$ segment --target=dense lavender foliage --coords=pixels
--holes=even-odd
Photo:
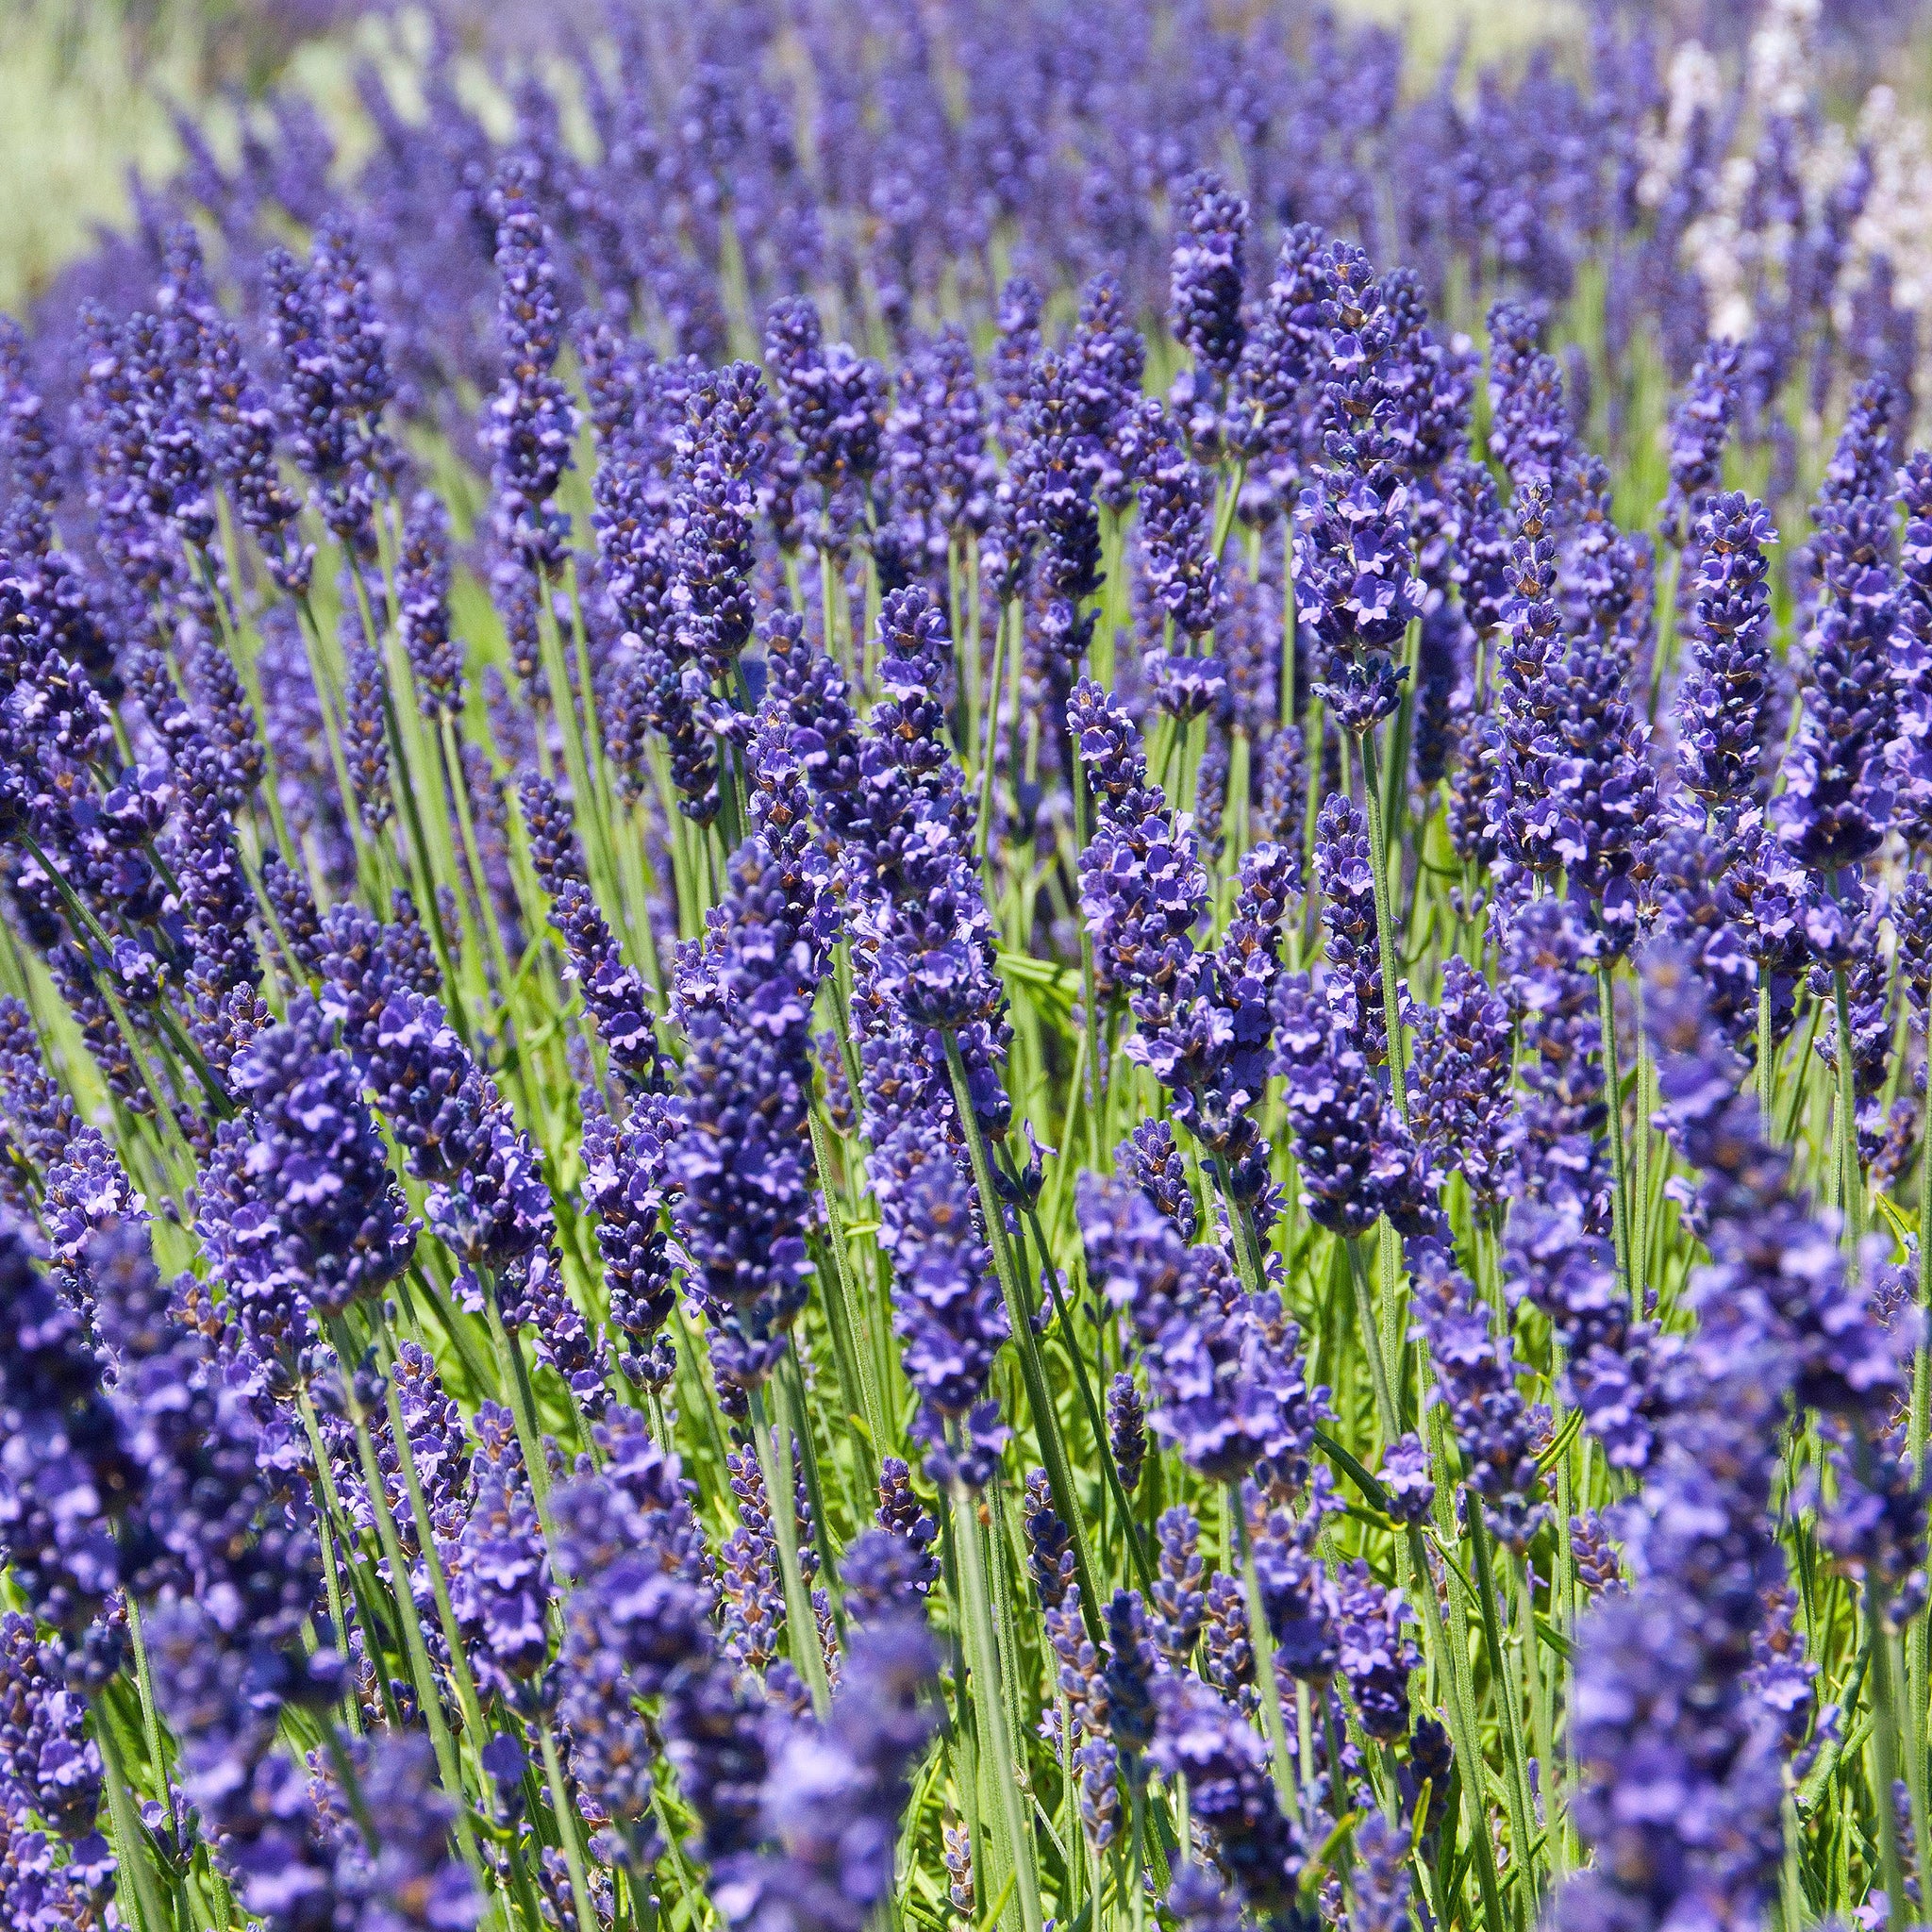
[[[337,163],[314,108],[274,95],[227,161],[183,118],[187,166],[0,340],[0,1924],[139,1932],[1037,1932],[1909,1927],[1932,1880],[1932,1632],[1925,1582],[1932,1246],[1932,454],[1920,447],[1923,157],[1890,93],[1845,128],[1814,79],[1882,43],[1808,0],[1708,10],[1701,42],[1606,3],[1582,45],[1422,75],[1393,35],[1300,8],[805,5],[534,12],[514,52],[453,16],[358,83],[365,158]]]

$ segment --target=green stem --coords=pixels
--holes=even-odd
[[[1624,1135],[1622,1095],[1610,962],[1603,959],[1596,966],[1601,1042],[1607,1129],[1613,1172],[1612,1207],[1613,1241],[1618,1268],[1637,1314],[1643,1315],[1642,1291],[1631,1251],[1627,1164]]]
[[[1395,1441],[1401,1431],[1382,1342],[1375,1300],[1361,1246],[1363,1237],[1349,1238],[1345,1244],[1351,1278],[1354,1286],[1359,1324],[1369,1363],[1378,1422],[1383,1429],[1385,1444]]]
[[[941,1034],[958,1110],[968,1147],[992,1255],[1056,1508],[1070,1530],[1088,1625],[1097,1636],[1100,1599],[1088,1548],[1083,1517],[1032,1324],[1030,1304],[1023,1290],[1009,1247],[1004,1215],[984,1137],[973,1109],[963,1060],[956,1039],[948,1028]]]
[[[1473,1555],[1484,1644],[1497,1702],[1508,1772],[1505,1786],[1516,1857],[1523,1868],[1529,1890],[1529,1909],[1533,1918],[1540,1894],[1539,1860],[1535,1855],[1534,1808],[1529,1789],[1521,1708],[1512,1692],[1511,1674],[1506,1668],[1489,1532],[1481,1519],[1480,1501],[1473,1496],[1466,1500],[1469,1513],[1468,1539]]]
[[[93,1734],[102,1760],[105,1785],[120,1869],[132,1875],[137,1910],[136,1932],[170,1932],[172,1919],[158,1891],[157,1877],[150,1861],[148,1840],[140,1823],[118,1743],[104,1701],[93,1704]]]
[[[345,1659],[349,1654],[349,1632],[334,1536],[335,1503],[325,1447],[316,1415],[305,1386],[298,1389],[298,1409],[303,1419],[316,1470],[313,1498],[323,1561],[325,1594],[336,1640]],[[353,1688],[345,1685],[342,1701],[343,1719],[353,1735],[362,1735],[361,1715]]]
[[[454,1827],[459,1850],[475,1881],[479,1895],[489,1895],[464,1798],[460,1769],[408,1580],[408,1571],[389,1504],[387,1490],[375,1452],[367,1416],[353,1380],[358,1354],[341,1317],[328,1324],[379,1543],[390,1568],[391,1594],[418,1703],[428,1727],[441,1782],[455,1807]]]
[[[1059,1277],[1041,1226],[1037,1209],[1026,1209],[1029,1230],[1040,1252],[1052,1303],[1067,1342],[1067,1355],[1072,1364],[1077,1388],[1093,1434],[1095,1458],[1101,1468],[1121,1516],[1129,1554],[1143,1589],[1152,1590],[1153,1573],[1108,1439],[1101,1407],[1092,1388],[1069,1309],[1063,1296]]]
[[[1042,1932],[1043,1920],[1032,1839],[1022,1804],[1019,1774],[994,1661],[995,1650],[976,1501],[964,1483],[955,1476],[950,1491],[968,1643],[968,1667],[982,1687],[972,1707],[989,1744],[990,1772],[1009,1847],[1025,1932]]]
[[[869,1438],[867,1458],[870,1476],[876,1481],[878,1461],[888,1443],[883,1407],[872,1371],[870,1352],[858,1346],[859,1299],[851,1275],[851,1263],[834,1178],[829,1134],[816,1104],[808,1113],[812,1150],[827,1223],[827,1240],[832,1251],[834,1278],[824,1301],[842,1382],[849,1374],[853,1385],[845,1391],[848,1402],[857,1401]]]
[[[579,1932],[601,1932],[590,1893],[576,1814],[569,1795],[557,1745],[555,1725],[541,1722],[536,1724],[548,1787],[563,1851]]]
[[[1907,1706],[1913,1719],[1907,1778],[1914,1790],[1915,1820],[1932,1813],[1932,1793],[1928,1795],[1925,1724],[1932,1686],[1932,1616],[1921,1606],[1907,1627],[1905,1671]],[[1928,1420],[1932,1420],[1932,1346],[1922,1326],[1922,1339],[1913,1355],[1912,1378],[1907,1417],[1907,1470],[1924,1470],[1927,1451]],[[1923,1324],[1932,1305],[1932,1118],[1922,1122],[1922,1151],[1917,1267],[1919,1305]],[[1928,1825],[1917,1848],[1920,1874],[1932,1874],[1932,1823]]]
[[[1375,736],[1373,729],[1360,735],[1365,793],[1368,807],[1372,879],[1376,913],[1377,938],[1391,1087],[1399,1115],[1406,1124],[1408,1115],[1395,941],[1396,912],[1391,891],[1388,850]]]
[[[395,1354],[385,1324],[377,1324],[377,1336],[386,1387],[386,1407],[419,1548],[430,1581],[441,1630],[449,1654],[466,1733],[479,1750],[483,1736],[480,1702],[435,1540],[435,1530],[422,1485],[395,1377]]]
[[[139,1605],[131,1591],[125,1598],[142,1720],[143,1739],[149,1764],[157,1788],[164,1793],[171,1821],[178,1824],[174,1793],[169,1782],[151,1668]]]
[[[534,1394],[519,1344],[504,1324],[494,1282],[487,1271],[479,1270],[479,1285],[501,1372],[508,1385],[514,1423],[532,1491],[555,1568],[559,1546],[549,1507],[549,1473],[535,1408]],[[559,1570],[559,1580],[567,1585],[570,1579]]]
[[[1446,1631],[1421,1526],[1411,1524],[1407,1533],[1417,1598],[1421,1603],[1430,1652],[1441,1663],[1448,1692],[1447,1707],[1454,1749],[1459,1763],[1467,1835],[1475,1862],[1486,1932],[1503,1932],[1512,1922],[1503,1906],[1484,1789],[1485,1768],[1472,1684],[1469,1680],[1464,1621],[1453,1612]]]
[[[769,1417],[762,1385],[751,1389],[750,1404],[754,1441],[765,1486],[768,1509],[777,1546],[792,1658],[812,1697],[815,1711],[822,1723],[830,1713],[831,1699],[814,1611],[799,1561],[795,1490],[789,1434]]]
[[[983,735],[979,750],[979,795],[975,818],[974,851],[981,863],[985,863],[1001,714],[1003,665],[1014,603],[1004,599],[998,612]]]
[[[1838,1136],[1843,1241],[1848,1254],[1856,1258],[1863,1223],[1864,1189],[1857,1145],[1855,1082],[1846,971],[1841,968],[1834,971],[1833,983],[1836,1032]]]
[[[1246,1602],[1251,1649],[1278,1806],[1285,1815],[1300,1822],[1302,1812],[1276,1677],[1273,1638],[1267,1618],[1241,1484],[1231,1480],[1226,1488],[1228,1513],[1233,1529]]]
[[[1867,1679],[1871,1690],[1873,1717],[1869,1744],[1872,1759],[1871,1795],[1880,1826],[1881,1867],[1887,1896],[1886,1921],[1892,1932],[1901,1932],[1910,1920],[1910,1907],[1905,1889],[1903,1860],[1893,1797],[1899,1766],[1899,1729],[1892,1683],[1891,1651],[1884,1589],[1874,1571],[1867,1576],[1864,1597],[1870,1661]]]

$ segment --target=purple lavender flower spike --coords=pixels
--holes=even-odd
[[[1354,1907],[1348,1918],[1349,1932],[1406,1932],[1412,1922],[1409,1915],[1411,1832],[1407,1826],[1391,1824],[1384,1814],[1372,1811],[1358,1825],[1354,1838],[1357,1861],[1353,1877]]]
[[[462,714],[464,691],[464,656],[461,641],[452,636],[449,602],[451,575],[447,514],[439,497],[425,490],[411,499],[405,522],[396,573],[399,632],[410,666],[418,699],[433,718],[458,720]]]
[[[98,1747],[84,1732],[85,1702],[64,1681],[63,1661],[57,1647],[40,1641],[33,1619],[15,1610],[0,1615],[0,1787],[18,1793],[49,1828],[82,1851],[81,1841],[94,1838],[102,1795],[102,1767]],[[98,1842],[91,1857],[104,1857],[105,1842]]]
[[[841,1685],[824,1724],[809,1719],[775,1740],[763,1785],[760,1824],[771,1849],[755,1857],[736,1857],[712,1867],[739,1924],[805,1932],[860,1932],[895,1884],[894,1857],[901,1820],[911,1794],[911,1772],[934,1727],[929,1697],[937,1677],[938,1656],[921,1622],[902,1617],[865,1633],[856,1641]]]
[[[1524,1549],[1550,1514],[1534,1457],[1539,1429],[1516,1384],[1513,1351],[1507,1335],[1494,1332],[1489,1313],[1469,1282],[1433,1243],[1410,1243],[1409,1257],[1415,1279],[1413,1305],[1416,1333],[1427,1343],[1441,1400],[1447,1405],[1469,1486],[1474,1491],[1490,1530],[1511,1549]]]
[[[1859,386],[1812,516],[1819,529],[1810,557],[1822,590],[1805,644],[1810,677],[1799,730],[1785,762],[1786,787],[1772,808],[1778,834],[1796,858],[1814,870],[1830,871],[1861,860],[1876,848],[1890,820],[1892,796],[1884,753],[1894,733],[1894,695],[1890,679],[1890,641],[1898,603],[1892,503],[1884,480],[1896,396],[1885,376]]]
[[[1385,1743],[1406,1737],[1409,1726],[1408,1675],[1421,1662],[1420,1653],[1405,1634],[1405,1624],[1414,1617],[1399,1593],[1374,1580],[1365,1562],[1358,1559],[1341,1566],[1338,1575],[1337,1640],[1340,1674],[1347,1684],[1365,1732]]]
[[[1196,367],[1176,394],[1176,406],[1195,441],[1212,441],[1217,398],[1240,364],[1245,335],[1242,314],[1249,213],[1247,204],[1211,172],[1200,172],[1181,185],[1176,233],[1169,262],[1169,319],[1174,336],[1191,354]]]
[[[1443,965],[1441,1002],[1435,1007],[1411,1008],[1410,1124],[1418,1141],[1447,1166],[1462,1174],[1476,1203],[1490,1212],[1497,1210],[1516,1174],[1522,1129],[1509,1097],[1512,1025],[1508,1004],[1458,955],[1452,955]]]
[[[1078,608],[1100,588],[1100,536],[1078,362],[1071,356],[1048,349],[1032,363],[1016,425],[1017,439],[1001,495],[1010,519],[1012,543],[1034,562],[1037,582],[1046,600],[1042,632],[1059,662],[1070,669],[1078,664],[1091,633],[1095,614]]]
[[[1365,1234],[1384,1209],[1383,1191],[1375,1174],[1375,1159],[1385,1104],[1366,1060],[1311,992],[1306,975],[1293,974],[1281,980],[1274,998],[1275,1066],[1285,1081],[1283,1097],[1304,1191],[1303,1203],[1315,1222],[1348,1239]]]
[[[1122,1371],[1114,1376],[1108,1390],[1107,1407],[1109,1450],[1114,1458],[1124,1490],[1131,1493],[1139,1485],[1146,1450],[1145,1412],[1137,1386],[1129,1374]]]
[[[1609,1174],[1600,1133],[1606,1103],[1599,1008],[1583,913],[1570,902],[1552,895],[1518,907],[1507,918],[1503,936],[1504,978],[1516,1012],[1523,1046],[1521,1078],[1528,1095],[1522,1108],[1521,1158],[1531,1192],[1543,1197],[1572,1195],[1580,1205],[1590,1231],[1602,1233],[1609,1224]]]
[[[1578,1408],[1612,1467],[1641,1471],[1647,1464],[1654,1445],[1657,1401],[1651,1357],[1657,1340],[1651,1324],[1631,1322],[1628,1291],[1619,1284],[1610,1245],[1599,1235],[1586,1234],[1574,1200],[1552,1207],[1526,1205],[1512,1215],[1506,1236],[1505,1283],[1511,1305],[1525,1297],[1547,1317],[1565,1352],[1559,1391],[1564,1401]]]
[[[755,365],[740,362],[707,375],[687,398],[687,423],[679,446],[671,590],[672,636],[643,639],[647,657],[663,650],[674,666],[694,665],[703,684],[731,681],[740,656],[753,632],[752,581],[758,475],[770,412],[761,375]]]
[[[474,1460],[468,1515],[451,1563],[450,1597],[478,1680],[523,1709],[541,1708],[546,1693],[541,1677],[550,1654],[545,1614],[552,1589],[549,1563],[528,1479],[508,1412],[488,1402],[477,1420],[481,1449]]]
[[[1115,1152],[1115,1170],[1124,1178],[1136,1184],[1155,1206],[1174,1224],[1184,1242],[1192,1242],[1197,1231],[1197,1215],[1185,1163],[1177,1148],[1172,1128],[1165,1121],[1150,1120],[1143,1122]]]
[[[1436,1492],[1427,1450],[1415,1432],[1408,1432],[1385,1446],[1378,1474],[1391,1516],[1400,1523],[1419,1524],[1426,1520]]]
[[[205,1184],[204,1237],[239,1308],[264,1311],[258,1328],[252,1314],[242,1317],[264,1354],[299,1344],[305,1317],[329,1323],[402,1274],[413,1251],[415,1229],[361,1094],[361,1079],[314,998],[304,992],[291,1005],[288,1021],[265,1030],[230,1070],[230,1084],[249,1111],[221,1128]]]
[[[743,1354],[739,1374],[762,1381],[803,1302],[809,1265],[803,1236],[810,1209],[806,1117],[811,1087],[810,988],[801,977],[808,956],[783,906],[767,897],[772,868],[764,841],[754,837],[732,857],[728,900],[713,924],[710,946],[691,966],[677,998],[689,1045],[682,1074],[678,1127],[668,1157],[668,1173],[681,1191],[674,1217],[707,1311],[731,1328]]]
[[[1140,522],[1142,582],[1161,618],[1178,637],[1192,641],[1208,634],[1227,615],[1228,596],[1218,561],[1211,552],[1212,490],[1204,472],[1182,450],[1158,403],[1143,406],[1148,426],[1141,466]]]
[[[1701,517],[1706,497],[1721,481],[1723,454],[1740,398],[1741,345],[1727,339],[1708,342],[1673,415],[1670,429],[1670,490],[1661,511],[1661,527],[1668,540],[1682,546]]]
[[[1307,1856],[1294,1826],[1283,1813],[1269,1784],[1266,1746],[1254,1727],[1230,1705],[1191,1674],[1170,1673],[1158,1679],[1158,1724],[1149,1760],[1164,1778],[1187,1777],[1196,1819],[1243,1899],[1258,1913],[1290,1909]]]
[[[1005,1307],[992,1274],[991,1260],[972,1188],[955,1154],[941,1146],[912,1170],[903,1198],[904,1227],[894,1266],[894,1326],[902,1340],[905,1372],[923,1404],[921,1427],[933,1448],[932,1467],[941,1475],[953,1465],[941,1443],[946,1425],[967,1422],[983,1404],[991,1362],[1008,1331]],[[989,1474],[981,1446],[969,1446],[958,1473],[974,1486]]]
[[[1900,550],[1900,591],[1891,642],[1892,677],[1896,697],[1896,735],[1885,753],[1894,794],[1895,823],[1910,847],[1923,848],[1932,838],[1932,453],[1916,451],[1897,473],[1898,501],[1905,519]]]
[[[1266,1462],[1290,1488],[1302,1480],[1316,1424],[1325,1412],[1326,1391],[1307,1389],[1299,1357],[1299,1331],[1283,1318],[1274,1291],[1252,1297],[1241,1291],[1224,1250],[1184,1245],[1175,1228],[1138,1189],[1083,1174],[1075,1195],[1090,1280],[1108,1302],[1130,1313],[1150,1379],[1155,1434],[1178,1448],[1189,1466],[1224,1482]]]
[[[883,373],[841,343],[826,346],[817,308],[807,298],[797,296],[775,306],[766,320],[766,360],[774,371],[788,424],[802,449],[806,473],[828,500],[849,481],[864,486],[878,469],[886,408]]]
[[[1763,505],[1736,492],[1721,492],[1709,498],[1695,524],[1696,567],[1678,695],[1678,766],[1682,782],[1712,813],[1721,814],[1758,798],[1762,780],[1761,720],[1773,679],[1772,629],[1765,547],[1777,539]]]
[[[359,1779],[363,1805],[370,1815],[383,1822],[377,1847],[372,1852],[358,1828],[342,1832],[333,1874],[338,1914],[369,1932],[471,1932],[483,1914],[470,1874],[451,1847],[454,1803],[437,1788],[438,1772],[429,1740],[418,1734],[384,1739],[374,1746]]]
[[[490,198],[496,227],[495,262],[501,280],[497,317],[504,362],[502,379],[482,428],[482,439],[492,458],[493,515],[498,544],[533,573],[554,572],[561,561],[570,521],[553,503],[562,473],[572,466],[577,410],[553,368],[561,345],[563,324],[547,229],[533,202],[534,174],[528,162],[511,158],[499,167]]]
[[[670,1383],[676,1364],[672,1342],[662,1333],[675,1307],[675,1280],[664,1214],[671,1193],[668,1153],[674,1130],[667,1105],[640,1099],[621,1125],[604,1120],[597,1135],[587,1119],[584,1148],[586,1161],[585,1196],[597,1212],[597,1243],[604,1265],[611,1325],[623,1339],[617,1366],[637,1386],[659,1391]]]
[[[1388,1032],[1379,963],[1377,930],[1367,828],[1362,813],[1346,796],[1337,792],[1323,802],[1316,822],[1315,874],[1322,899],[1322,921],[1327,935],[1324,956],[1333,972],[1324,978],[1323,992],[1342,1034],[1372,1066],[1384,1064],[1388,1055]]]
[[[60,1297],[42,1269],[38,1237],[11,1222],[0,1222],[0,1540],[8,1549],[10,1572],[36,1618],[55,1630],[72,1657],[102,1604],[122,1580],[115,1521],[142,1492],[142,1470],[102,1385],[101,1363],[85,1338],[81,1312]]]

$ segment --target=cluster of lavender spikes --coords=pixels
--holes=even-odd
[[[1927,1287],[1932,1280],[1932,453],[1916,448],[1918,352],[1890,107],[1839,144],[1801,70],[1838,46],[1804,0],[1777,0],[1751,43],[1665,46],[1625,8],[1599,10],[1588,56],[1405,91],[1397,41],[1301,11],[1135,4],[1102,28],[1047,6],[721,8],[626,8],[497,66],[507,114],[479,118],[454,33],[419,59],[420,121],[363,73],[371,159],[333,175],[313,110],[277,95],[226,166],[185,120],[186,170],[0,344],[0,1924],[137,1932],[789,1932],[1685,1927],[1919,1923],[1932,1871]]]

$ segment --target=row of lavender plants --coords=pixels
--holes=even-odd
[[[492,140],[436,43],[411,120],[367,76],[375,158],[347,180],[292,100],[226,172],[206,149],[0,348],[0,1921],[24,1932],[1234,1932],[1238,1926],[1692,1928],[1918,1924],[1931,1854],[1925,1020],[1932,989],[1932,454],[1912,450],[1917,327],[1859,224],[1884,173],[1859,149],[1821,187],[1827,118],[1745,58],[1708,103],[1616,8],[1597,13],[1590,58],[1399,94],[1396,43],[1292,12],[949,5],[640,10],[506,83],[513,125]],[[1759,188],[1739,336],[1718,335],[1691,238],[1743,155]],[[1813,9],[1786,0],[1753,47],[1800,48]]]

